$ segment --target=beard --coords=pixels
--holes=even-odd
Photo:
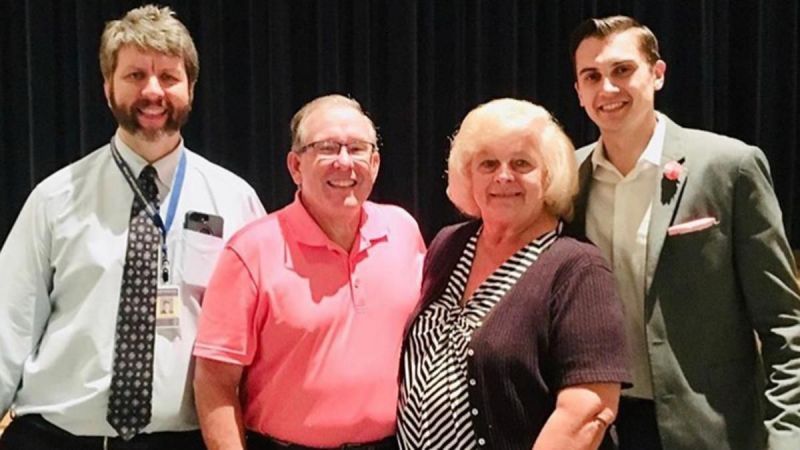
[[[177,108],[164,97],[160,102],[155,102],[145,99],[140,99],[136,101],[128,107],[117,104],[112,86],[109,93],[109,104],[111,111],[119,126],[133,135],[139,136],[148,141],[156,141],[162,137],[172,135],[180,130],[183,125],[187,122],[191,109],[191,97],[185,107],[181,108]],[[138,120],[139,110],[152,105],[163,107],[167,116],[164,125],[155,129],[143,127]]]

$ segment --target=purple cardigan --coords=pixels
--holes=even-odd
[[[480,412],[473,419],[477,436],[486,439],[486,449],[530,449],[555,406],[556,395],[560,389],[575,384],[604,382],[629,384],[628,361],[623,326],[622,306],[617,296],[615,282],[608,265],[595,246],[567,237],[560,237],[537,260],[493,309],[473,336],[469,345],[474,352],[468,362],[468,376],[478,382],[469,388],[470,404]],[[440,297],[467,241],[478,229],[480,222],[472,221],[443,228],[432,241],[425,260],[421,301],[406,330],[406,335],[422,310],[430,303]],[[613,448],[608,437],[601,448]]]

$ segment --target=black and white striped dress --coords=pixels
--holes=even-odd
[[[463,308],[460,304],[474,259],[479,230],[467,243],[442,296],[430,303],[418,317],[410,332],[407,349],[403,356],[403,381],[400,388],[400,401],[398,413],[398,438],[401,449],[476,449],[485,445],[486,441],[475,433],[471,417],[479,412],[470,405],[467,388],[476,381],[467,377],[467,360],[471,350],[468,345],[472,335],[492,309],[536,260],[540,254],[554,242],[558,235],[557,229],[541,236],[519,250],[494,271],[476,290]]]

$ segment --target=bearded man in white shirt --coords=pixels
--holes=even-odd
[[[199,70],[197,52],[188,31],[170,9],[148,5],[129,11],[123,18],[108,23],[101,39],[100,60],[106,98],[119,127],[109,143],[37,184],[25,204],[0,253],[0,374],[0,416],[11,408],[15,418],[0,440],[0,448],[32,449],[116,448],[119,444],[147,449],[204,449],[198,428],[191,388],[191,354],[200,306],[210,271],[227,237],[265,212],[253,189],[240,178],[185,148],[180,129],[188,118]]]

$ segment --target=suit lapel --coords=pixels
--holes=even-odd
[[[691,161],[686,160],[685,150],[682,141],[682,129],[662,113],[659,118],[666,121],[666,127],[661,162],[662,169],[669,161],[681,162],[683,169],[677,181],[670,181],[662,176],[657,185],[653,199],[647,243],[647,252],[645,272],[645,291],[649,292],[667,233],[667,229],[672,225],[689,176],[689,168]],[[597,150],[598,145],[594,144],[580,163],[578,174],[579,180],[579,190],[574,203],[575,210],[573,219],[566,229],[566,233],[571,236],[585,236],[586,216],[588,199],[591,186],[593,170],[592,161],[592,153]],[[651,310],[652,306],[646,299],[645,311]]]
[[[682,197],[689,173],[688,169],[690,161],[687,162],[684,147],[682,143],[682,129],[662,113],[659,118],[666,121],[664,144],[661,160],[662,167],[671,161],[680,162],[684,167],[677,181],[671,181],[662,177],[657,185],[652,205],[650,224],[648,229],[645,289],[649,291],[669,226],[673,225],[677,209]],[[585,236],[586,215],[588,198],[591,186],[593,169],[591,160],[593,152],[598,149],[595,143],[580,163],[578,174],[579,180],[579,191],[574,201],[575,210],[573,219],[566,229],[569,236]]]
[[[579,189],[574,201],[574,216],[571,222],[567,224],[564,231],[566,235],[577,237],[584,237],[586,234],[586,217],[587,205],[591,184],[593,171],[592,160],[592,155],[598,144],[594,144],[592,148],[582,160],[578,169]]]
[[[662,168],[670,161],[677,161],[684,166],[677,181],[672,181],[662,175],[657,185],[651,208],[651,215],[647,243],[646,275],[645,286],[646,292],[649,291],[655,272],[661,251],[667,234],[667,230],[674,222],[677,209],[683,195],[689,174],[688,164],[682,143],[680,127],[663,115],[660,115],[661,120],[666,120],[666,128],[661,163]]]

